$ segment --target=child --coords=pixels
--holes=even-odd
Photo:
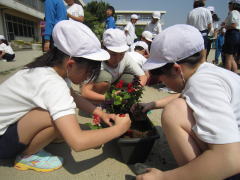
[[[226,30],[225,28],[221,28],[220,31],[220,32],[216,40],[216,44],[215,59],[215,63],[217,66],[219,62],[218,61],[220,54],[222,58],[222,62],[225,67],[225,58],[222,51],[223,46],[224,42],[224,37]]]
[[[75,21],[64,20],[55,25],[53,32],[53,36],[55,48],[51,50],[28,65],[0,85],[0,159],[17,157],[16,159],[15,168],[22,170],[30,169],[43,172],[48,172],[62,167],[62,158],[49,154],[41,149],[60,136],[64,139],[71,148],[76,151],[81,151],[99,146],[123,134],[130,127],[130,120],[128,114],[124,119],[118,116],[106,114],[81,97],[68,87],[66,81],[70,81],[78,85],[87,79],[91,81],[95,75],[99,73],[101,61],[109,59],[109,54],[101,48],[100,42],[90,29],[83,24]],[[99,116],[112,127],[98,130],[86,131],[81,130],[77,121],[75,114],[76,105],[80,109]],[[115,122],[113,127],[110,122],[110,118]]]
[[[130,47],[134,42],[136,38],[137,40],[137,37],[135,33],[135,24],[137,23],[138,17],[136,14],[132,14],[131,17],[131,19],[125,27],[124,29],[126,37],[127,37],[127,43]]]
[[[162,31],[162,26],[160,22],[161,14],[159,11],[154,11],[152,14],[152,20],[146,25],[145,30],[145,31],[149,31],[153,34],[153,38],[157,35]]]
[[[130,50],[132,51],[128,52],[128,56],[129,54],[135,62],[136,61],[138,65],[142,68],[143,64],[148,60],[146,58],[150,57],[149,56],[149,52],[147,43],[146,43],[143,41],[137,41],[137,42],[133,44],[130,48]]]
[[[236,61],[238,61],[237,53],[238,54],[240,50],[240,25],[240,1],[238,0],[230,0],[229,4],[228,2],[229,8],[229,13],[226,19],[225,20],[225,27],[227,30],[225,34],[225,38],[224,42],[223,51],[225,55],[226,64],[225,62],[225,68],[236,73],[238,73],[238,69]]]
[[[3,35],[0,35],[0,59],[3,59],[8,62],[14,61],[15,55],[15,54],[12,48],[9,44],[8,42]]]
[[[163,129],[169,144],[171,150],[176,160],[180,167],[175,169],[164,172],[156,169],[148,169],[148,173],[137,176],[137,179],[159,179],[182,179],[186,180],[209,179],[224,179],[234,175],[240,173],[240,132],[239,128],[240,122],[240,77],[236,74],[214,65],[210,63],[205,62],[204,49],[204,41],[200,32],[192,26],[186,25],[176,25],[166,29],[153,40],[149,59],[144,65],[145,69],[150,71],[150,74],[157,75],[159,79],[168,87],[181,94],[171,95],[158,101],[142,104],[144,112],[151,109],[164,108],[161,120]]]
[[[125,84],[132,82],[134,76],[138,76],[140,79],[142,85],[146,85],[147,77],[141,67],[140,68],[137,64],[126,52],[129,48],[127,45],[126,37],[123,31],[116,29],[109,29],[104,32],[103,37],[103,44],[105,48],[110,54],[110,59],[107,61],[102,63],[101,71],[99,76],[95,82],[86,84],[82,86],[81,90],[81,94],[86,98],[92,101],[97,103],[102,102],[106,99],[104,94],[109,88],[113,84],[121,79],[125,82]]]
[[[148,46],[148,50],[150,51],[152,41],[153,37],[153,34],[149,31],[143,31],[141,37],[141,39],[139,40],[146,42]]]
[[[110,6],[108,6],[106,12],[107,18],[105,24],[105,29],[109,29],[111,28],[115,29],[116,28],[114,16],[115,15],[115,11],[114,7]]]

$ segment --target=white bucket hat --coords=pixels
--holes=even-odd
[[[103,44],[108,50],[119,53],[127,51],[129,48],[128,44],[127,46],[127,41],[126,36],[122,30],[118,29],[107,29],[103,34]]]
[[[134,14],[132,14],[131,17],[131,19],[138,19],[138,15]]]
[[[149,52],[148,48],[148,44],[146,42],[142,41],[137,41],[135,45],[135,47],[138,46],[142,47],[145,51]]]
[[[81,57],[92,60],[101,61],[107,60],[111,58],[108,52],[102,49],[101,50],[101,46],[100,42],[94,33],[85,25],[76,21],[67,20],[63,20],[56,24],[53,30],[52,36],[53,38],[55,48],[56,47],[63,52],[68,55],[72,57]]]
[[[151,42],[152,42],[153,36],[153,34],[149,31],[143,31],[142,33],[142,37],[143,37],[147,40]]]
[[[5,37],[2,35],[0,35],[0,41],[1,39],[5,40]]]
[[[206,8],[212,12],[215,12],[215,10],[214,6],[209,6]]]
[[[160,19],[161,15],[162,14],[158,11],[154,11],[152,14],[152,17],[155,19]]]
[[[150,52],[150,56],[147,62],[143,65],[143,69],[145,70],[149,70],[159,68],[167,64],[168,63],[176,63],[176,62],[186,58],[193,55],[198,52],[202,51],[204,48],[204,41],[202,36],[198,29],[189,25],[179,24],[170,27],[166,29],[154,38],[153,42],[152,43]]]

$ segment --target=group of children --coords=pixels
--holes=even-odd
[[[142,85],[145,85],[149,75],[154,76],[168,87],[178,93],[156,101],[140,104],[145,112],[154,109],[163,108],[161,123],[172,153],[180,167],[165,172],[155,169],[147,169],[147,173],[137,176],[137,179],[224,179],[240,173],[240,129],[240,78],[237,74],[216,66],[207,62],[204,53],[204,40],[199,30],[189,25],[173,25],[154,37],[153,42],[148,36],[142,37],[152,42],[150,53],[146,42],[139,42],[135,44],[134,51],[144,57],[150,57],[146,60],[135,62],[132,53],[128,52],[129,48],[124,31],[117,29],[107,29],[103,35],[103,50],[98,39],[88,27],[81,23],[74,21],[64,20],[55,25],[53,32],[54,48],[25,67],[0,85],[0,159],[9,158],[16,158],[15,168],[22,170],[32,169],[38,171],[45,172],[52,171],[61,167],[64,160],[60,157],[51,155],[42,149],[57,138],[62,138],[74,151],[80,151],[96,147],[120,136],[127,131],[131,123],[129,116],[120,116],[116,114],[107,114],[93,104],[101,102],[105,100],[104,94],[111,84],[123,78],[126,83],[131,81],[134,76],[139,76]],[[110,127],[98,130],[81,130],[77,121],[75,113],[76,106],[82,110],[99,116]],[[75,84],[83,84],[81,90],[82,97],[71,88],[71,82]]]

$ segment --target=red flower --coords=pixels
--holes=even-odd
[[[123,86],[124,81],[122,80],[121,80],[116,84],[116,88],[122,88]]]
[[[132,83],[128,83],[128,89],[132,88],[133,86],[133,84]]]
[[[95,125],[99,125],[101,121],[101,120],[100,116],[96,115],[93,115],[93,122]]]
[[[134,88],[130,88],[127,90],[129,94],[130,93],[131,93],[135,91],[135,89]]]

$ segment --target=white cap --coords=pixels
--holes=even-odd
[[[5,37],[2,35],[0,35],[0,39],[4,39],[5,41]]]
[[[214,6],[209,6],[206,8],[212,12],[215,12],[215,10]]]
[[[53,30],[52,36],[54,41],[54,46],[66,54],[72,57],[81,57],[92,60],[101,61],[107,60],[111,58],[108,52],[102,49],[101,50],[101,46],[100,42],[94,33],[85,25],[76,21],[67,20],[63,20],[56,24]]]
[[[147,40],[151,42],[152,42],[153,36],[153,34],[149,31],[143,31],[142,33],[142,37],[143,37]]]
[[[161,32],[160,34],[155,37],[152,43],[150,52],[150,56],[147,62],[143,65],[144,70],[149,70],[159,68],[167,64],[168,63],[175,63],[178,61],[186,58],[193,55],[198,52],[202,51],[204,48],[204,41],[202,36],[198,29],[189,25],[179,24],[170,27]]]
[[[138,19],[138,15],[134,14],[132,14],[131,17],[131,19]]]
[[[128,44],[127,46],[127,41],[125,33],[122,30],[118,29],[107,29],[103,34],[103,44],[108,50],[119,53],[127,51],[129,48]]]
[[[240,0],[230,0],[230,3],[233,3],[240,4]]]
[[[148,44],[146,42],[142,41],[138,41],[135,43],[135,47],[138,46],[142,47],[145,51],[149,52],[148,49]]]
[[[154,11],[152,14],[152,17],[155,19],[160,19],[161,15],[162,14],[158,11]]]

